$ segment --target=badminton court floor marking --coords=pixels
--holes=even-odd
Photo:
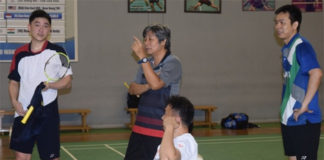
[[[65,147],[61,146],[61,149],[70,156],[73,160],[77,160]]]
[[[123,157],[125,157],[125,155],[112,147],[110,145],[106,144],[104,144],[107,148],[122,156]]]
[[[115,148],[126,148],[127,144],[128,143],[117,143],[115,144],[93,144],[75,145],[61,145],[61,149],[70,157],[74,160],[79,160],[70,152],[73,151],[90,150],[106,149],[108,149],[116,153],[120,156],[124,158],[126,156]],[[111,147],[113,146],[118,146],[116,147]]]
[[[216,144],[214,145],[221,144],[228,144],[237,143],[235,144],[244,143],[252,143],[271,142],[275,142],[282,141],[281,136],[269,136],[265,137],[241,137],[235,138],[237,137],[223,138],[213,138],[207,139],[209,138],[203,139],[199,139],[198,137],[197,143],[200,145],[205,145]],[[105,144],[107,143],[102,144],[98,143],[99,144],[84,144],[76,145],[70,144],[60,146],[62,150],[70,156],[73,160],[77,160],[77,158],[69,151],[74,151],[74,150],[78,151],[83,150],[94,150],[101,149],[105,148],[110,150],[122,157],[126,156],[121,152],[116,149],[120,148],[124,148],[123,149],[127,147],[127,143],[117,143]],[[324,136],[321,136],[320,139],[324,141]]]

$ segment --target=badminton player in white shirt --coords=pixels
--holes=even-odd
[[[194,108],[191,102],[187,98],[178,96],[172,96],[169,100],[165,109],[165,113],[162,118],[163,121],[164,133],[161,144],[158,147],[157,152],[153,160],[175,159],[176,160],[197,160],[198,152],[198,147],[196,142],[194,138],[190,133],[192,129],[193,125]]]

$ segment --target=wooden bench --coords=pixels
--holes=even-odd
[[[90,128],[87,124],[86,119],[87,119],[87,115],[91,112],[89,109],[60,109],[59,112],[59,114],[79,114],[81,117],[81,124],[79,125],[61,125],[60,128],[62,130],[80,130],[83,132],[88,132]],[[14,111],[10,110],[11,111],[0,110],[0,132],[8,132],[8,129],[3,129],[2,126],[2,120],[3,116],[8,115],[14,116]]]
[[[2,126],[2,119],[4,116],[8,116],[11,115],[11,117],[14,113],[15,112],[11,111],[0,110],[0,133],[9,132],[9,129],[4,129]]]
[[[203,105],[199,105],[201,106],[196,106],[194,107],[196,111],[197,110],[204,111],[205,115],[205,120],[203,121],[198,121],[194,120],[194,126],[208,126],[210,129],[213,125],[214,126],[217,124],[214,122],[212,122],[212,112],[213,112],[218,108],[215,106],[211,106]]]
[[[59,112],[59,114],[79,114],[81,117],[81,124],[79,125],[61,125],[60,128],[62,130],[81,130],[83,132],[88,132],[90,128],[87,124],[86,118],[87,120],[87,116],[91,111],[88,109],[60,109]]]
[[[212,121],[212,112],[216,110],[217,108],[216,106],[206,105],[197,105],[199,106],[194,106],[195,110],[199,110],[205,112],[205,119],[202,121],[194,120],[194,126],[208,126],[210,128],[216,125],[216,123]],[[130,115],[130,122],[126,124],[127,127],[132,128],[132,127],[135,123],[136,119],[136,115],[138,111],[138,109],[136,108],[126,108],[126,110]]]
[[[137,108],[126,108],[127,111],[130,115],[130,122],[125,124],[127,125],[126,126],[130,128],[133,128],[131,127],[135,124],[136,118],[136,117],[138,110]]]

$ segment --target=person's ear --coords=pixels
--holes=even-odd
[[[299,27],[299,23],[300,22],[297,21],[293,22],[292,26],[297,32],[298,25]]]
[[[166,44],[166,39],[162,41],[161,40],[161,45],[165,46]]]
[[[175,118],[177,123],[181,124],[182,122],[180,116],[176,116],[176,118]]]
[[[28,23],[28,30],[30,33],[31,29],[31,25],[32,24]]]

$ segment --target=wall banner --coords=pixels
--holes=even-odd
[[[27,26],[28,26],[28,19],[32,11],[36,9],[41,9],[49,13],[52,19],[52,30],[50,35],[49,40],[50,41],[61,46],[65,49],[68,54],[71,61],[78,61],[77,38],[77,0],[0,0],[0,62],[10,62],[15,50],[21,46],[25,44],[30,42],[30,38]]]

